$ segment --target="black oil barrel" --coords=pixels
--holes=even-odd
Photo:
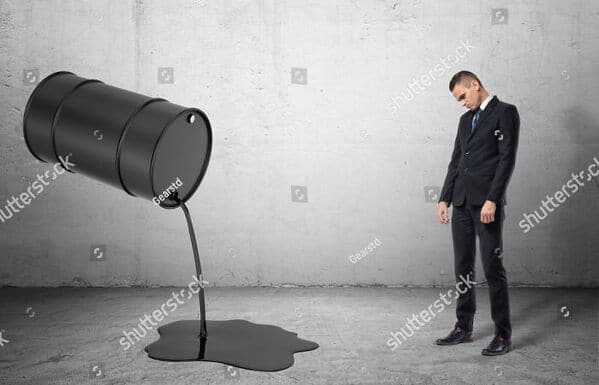
[[[24,138],[31,153],[41,161],[52,163],[66,159],[74,165],[69,171],[83,174],[122,189],[131,195],[153,200],[157,204],[166,208],[175,208],[190,198],[200,184],[208,166],[212,145],[212,135],[210,123],[206,115],[199,109],[182,107],[160,98],[153,98],[108,85],[98,80],[82,78],[70,72],[61,71],[51,74],[40,82],[33,91],[26,105],[23,122]],[[178,199],[171,197],[176,190]]]

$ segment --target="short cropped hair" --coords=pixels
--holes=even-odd
[[[456,84],[460,83],[466,80],[475,80],[479,83],[481,87],[483,87],[482,83],[478,77],[472,72],[466,70],[462,70],[453,75],[449,83],[449,88],[450,92],[453,92],[454,87],[455,89]],[[471,86],[470,85],[469,82],[467,88]]]

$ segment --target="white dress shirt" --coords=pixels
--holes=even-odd
[[[495,95],[489,94],[489,96],[481,103],[480,108],[483,112],[484,110],[493,97]]]

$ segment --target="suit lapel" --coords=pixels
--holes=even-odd
[[[471,128],[472,120],[474,116],[474,112],[469,113],[469,117],[464,123],[462,129],[463,133],[462,137],[463,136],[465,139],[466,144],[469,139],[470,139],[471,133]]]
[[[488,104],[485,109],[481,112],[477,126],[472,132],[468,132],[467,141],[465,142],[467,142],[471,139],[474,134],[482,125],[485,119],[492,113],[496,106],[498,102],[497,96],[493,96],[493,97]],[[471,122],[472,120],[470,118],[470,127],[468,128],[471,128]],[[474,113],[471,113],[472,117],[474,116]]]

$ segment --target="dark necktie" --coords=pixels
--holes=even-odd
[[[481,114],[481,110],[479,107],[476,112],[473,120],[472,121],[471,129],[471,133],[473,132],[479,120],[480,114]]]

